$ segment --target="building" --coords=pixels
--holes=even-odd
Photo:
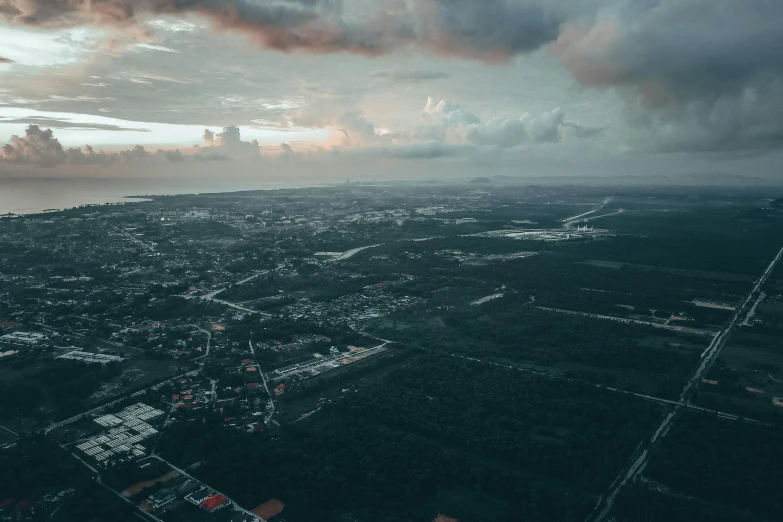
[[[7,334],[0,336],[0,342],[20,346],[34,346],[39,344],[47,339],[45,335],[40,333],[34,332],[13,331]]]
[[[229,505],[228,500],[224,495],[220,494],[215,494],[203,500],[199,503],[200,507],[201,507],[210,512],[216,511],[225,507]]]
[[[107,364],[111,362],[121,362],[125,359],[120,356],[87,352],[78,349],[56,357],[58,359],[67,359],[81,361],[87,363],[92,363]]]
[[[146,449],[139,443],[159,433],[147,421],[163,416],[164,412],[142,403],[138,403],[122,410],[115,414],[109,414],[98,417],[94,421],[108,430],[104,433],[93,437],[77,445],[76,448],[102,465],[106,464],[110,458],[120,458],[124,459],[140,457],[146,454]]]

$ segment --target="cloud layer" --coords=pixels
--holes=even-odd
[[[451,101],[429,98],[421,114],[419,123],[415,126],[395,131],[380,130],[357,110],[351,110],[334,115],[324,110],[300,111],[291,116],[297,123],[332,130],[341,140],[330,149],[316,147],[299,153],[289,144],[281,143],[279,158],[291,159],[314,155],[325,156],[331,153],[348,153],[370,156],[423,159],[457,155],[481,149],[497,151],[524,146],[559,143],[600,134],[601,130],[583,126],[567,120],[564,112],[559,107],[537,116],[525,114],[517,118],[493,118],[485,121]],[[13,135],[0,151],[0,162],[53,167],[64,164],[109,166],[118,163],[132,163],[150,160],[162,160],[170,162],[239,160],[245,162],[257,160],[262,157],[258,141],[243,141],[238,127],[233,125],[226,127],[219,133],[206,128],[203,133],[204,145],[194,145],[190,151],[160,150],[150,154],[142,145],[118,152],[95,151],[89,144],[83,148],[64,148],[51,129],[44,130],[37,123],[27,126],[24,136]]]
[[[415,135],[419,140],[436,141],[445,141],[500,148],[510,148],[530,144],[557,143],[572,138],[582,138],[595,136],[601,133],[601,129],[585,127],[574,122],[567,121],[564,113],[559,107],[534,117],[527,113],[517,118],[497,117],[484,121],[474,114],[461,108],[458,104],[445,100],[429,98],[421,115],[422,123],[415,129]]]
[[[660,150],[715,150],[761,148],[777,148],[783,145],[783,56],[779,51],[783,46],[783,31],[779,28],[783,15],[783,2],[768,0],[745,2],[738,0],[659,0],[652,2],[629,2],[620,8],[601,13],[591,24],[568,24],[552,48],[578,81],[589,87],[616,89],[625,100],[631,126],[640,132],[639,138],[648,141]]]
[[[345,12],[341,0],[59,0],[0,0],[0,14],[13,24],[49,28],[57,28],[87,25],[109,28],[114,31],[142,28],[139,23],[152,16],[194,14],[207,18],[216,29],[243,33],[262,47],[283,51],[304,51],[314,53],[344,52],[375,56],[412,46],[437,54],[498,61],[535,50],[557,38],[561,19],[533,2],[518,0],[415,0],[369,3],[370,8]]]
[[[121,163],[132,163],[157,160],[172,162],[195,161],[219,161],[235,159],[244,160],[252,160],[260,157],[260,149],[257,141],[245,142],[241,140],[239,128],[230,125],[214,140],[215,134],[210,131],[205,132],[213,137],[213,141],[205,146],[194,146],[192,153],[184,155],[179,149],[167,150],[159,149],[153,153],[148,152],[142,145],[136,145],[130,149],[117,152],[100,150],[96,151],[89,145],[79,148],[64,148],[51,129],[42,130],[37,124],[27,126],[24,136],[14,135],[0,150],[0,163],[53,167],[65,164],[76,165],[92,165],[109,166]]]

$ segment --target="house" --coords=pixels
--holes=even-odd
[[[194,504],[199,505],[205,500],[213,495],[206,487],[202,487],[197,490],[191,493],[184,498]]]
[[[224,495],[220,494],[216,494],[207,498],[200,502],[200,506],[210,512],[218,510],[228,505],[228,500]]]

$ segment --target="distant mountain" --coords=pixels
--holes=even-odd
[[[493,180],[487,177],[478,177],[469,181],[468,183],[473,184],[493,184],[494,182]]]

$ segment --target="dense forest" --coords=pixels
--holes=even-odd
[[[779,487],[783,480],[783,450],[780,428],[767,428],[719,418],[712,415],[689,412],[682,416],[663,442],[662,447],[652,459],[647,474],[653,479],[678,492],[704,500],[748,510],[752,514],[777,520],[783,509],[783,490]]]
[[[247,506],[275,497],[287,503],[286,519],[302,522],[347,511],[363,521],[431,520],[440,511],[449,512],[464,522],[532,521],[581,521],[594,503],[594,495],[605,489],[643,435],[661,416],[661,412],[651,404],[590,386],[536,378],[507,369],[446,357],[421,356],[408,361],[372,386],[328,407],[312,420],[255,435],[226,430],[211,423],[182,425],[165,435],[159,446],[168,459],[183,466],[201,461],[197,472]],[[480,504],[486,511],[470,510]]]

